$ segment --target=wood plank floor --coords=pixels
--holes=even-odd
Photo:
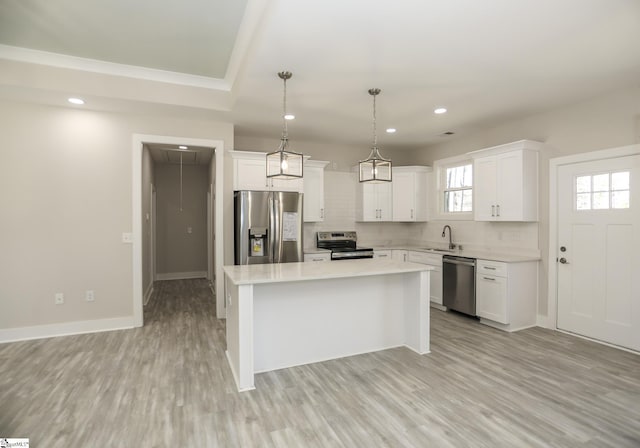
[[[204,280],[161,281],[145,312],[145,328],[4,344],[0,345],[0,437],[29,437],[33,447],[532,447],[640,447],[640,356],[552,331],[536,328],[509,335],[458,315],[432,310],[432,354],[421,356],[401,348],[257,375],[255,392],[237,393],[224,354],[225,341],[224,322],[214,319],[215,302]]]

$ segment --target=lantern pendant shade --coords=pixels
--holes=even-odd
[[[386,159],[381,156],[377,145],[376,122],[376,104],[375,97],[380,93],[380,88],[369,89],[368,93],[373,96],[373,144],[370,154],[368,158],[359,162],[359,182],[379,183],[392,181],[392,163],[390,159]]]
[[[292,151],[288,151],[288,135],[286,119],[285,117],[287,113],[286,106],[286,81],[292,77],[292,73],[287,71],[278,72],[278,77],[283,80],[284,85],[283,98],[283,128],[280,146],[277,150],[266,155],[266,177],[287,180],[295,179],[303,177],[303,155]]]
[[[362,182],[379,183],[392,181],[392,164],[391,160],[383,158],[379,153],[377,147],[374,147],[371,152],[368,158],[359,162],[359,181]]]
[[[266,164],[267,178],[286,179],[290,180],[304,177],[303,176],[303,155],[298,153],[287,150],[288,144],[288,139],[283,136],[279,150],[266,154]]]

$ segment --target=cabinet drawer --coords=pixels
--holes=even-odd
[[[485,260],[477,259],[477,274],[479,275],[483,274],[493,276],[503,277],[507,277],[507,263]]]
[[[408,261],[418,263],[425,264],[433,266],[442,266],[442,255],[432,254],[421,252],[413,251],[409,251],[408,257]]]
[[[329,253],[307,253],[305,254],[304,255],[304,262],[312,262],[331,261],[331,254]]]
[[[390,250],[374,250],[374,254],[373,257],[376,258],[386,258],[391,259],[392,257],[392,251]]]

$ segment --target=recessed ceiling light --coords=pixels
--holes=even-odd
[[[178,146],[178,149],[184,150],[188,149],[188,147],[183,145],[179,145],[181,146]]]
[[[387,131],[385,132],[390,133],[395,133],[397,130],[394,128],[389,128],[385,130]]]
[[[447,112],[447,109],[445,108],[439,107],[441,108],[436,108],[434,111],[435,114],[443,114]]]
[[[295,119],[295,115],[291,114],[285,114],[284,117],[286,120],[293,120]]]
[[[68,98],[68,102],[77,105],[81,105],[85,104],[85,101],[79,98],[75,98],[71,97],[73,98]]]

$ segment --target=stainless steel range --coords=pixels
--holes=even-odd
[[[317,232],[317,247],[323,249],[327,249],[331,250],[331,260],[357,259],[366,258],[373,258],[373,248],[357,247],[357,236],[355,231],[327,231],[325,232]]]

